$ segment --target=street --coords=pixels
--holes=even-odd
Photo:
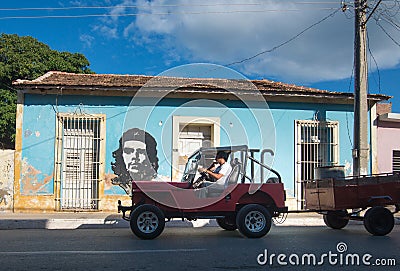
[[[335,270],[339,268],[346,270],[398,270],[400,263],[400,228],[396,226],[392,233],[383,237],[370,236],[361,225],[350,225],[343,230],[337,231],[322,227],[299,227],[283,226],[273,227],[268,235],[260,239],[247,239],[241,236],[238,231],[228,232],[217,227],[189,228],[170,227],[165,229],[159,238],[145,241],[135,238],[129,228],[115,229],[46,230],[0,230],[0,242],[2,246],[0,250],[0,270],[266,270],[270,269],[289,270]],[[345,262],[347,254],[359,254],[359,265],[351,261]],[[310,254],[316,255],[316,264],[310,263]],[[376,259],[391,266],[376,266]],[[322,254],[335,254],[335,258],[321,257]],[[361,261],[366,259],[371,266],[366,265]],[[369,253],[371,257],[362,257]],[[286,257],[277,255],[285,253]],[[331,264],[336,261],[336,265]]]

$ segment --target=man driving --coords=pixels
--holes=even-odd
[[[227,153],[223,151],[219,151],[216,156],[216,162],[219,164],[213,164],[210,168],[206,169],[201,167],[198,169],[200,173],[206,173],[213,179],[217,181],[207,181],[203,182],[202,187],[208,186],[214,183],[215,182],[221,185],[225,185],[225,181],[232,169],[231,164],[227,163],[228,155]]]

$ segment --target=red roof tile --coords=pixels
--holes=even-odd
[[[160,77],[140,75],[91,74],[79,74],[51,71],[36,79],[32,80],[18,80],[13,83],[14,87],[21,89],[33,89],[42,88],[47,89],[60,87],[80,89],[106,89],[136,90],[144,86],[150,86],[155,88],[178,89],[184,92],[206,92],[225,91],[229,89],[247,91],[253,91],[257,89],[263,94],[271,94],[292,95],[296,93],[300,95],[313,96],[332,96],[353,97],[352,93],[342,92],[335,92],[300,86],[267,80],[253,80],[249,81],[245,80],[218,79],[208,78],[189,78],[167,77]],[[378,94],[370,94],[369,98],[375,100],[387,100],[391,98],[390,96]]]

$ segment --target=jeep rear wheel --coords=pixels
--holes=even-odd
[[[216,220],[218,225],[222,228],[229,231],[233,231],[237,229],[236,222],[235,224],[235,219],[230,217],[225,217],[221,218],[217,218]]]
[[[240,232],[245,236],[249,238],[259,238],[267,234],[271,227],[271,222],[272,218],[268,210],[264,206],[256,204],[249,204],[240,209],[237,215],[236,224]]]
[[[345,227],[349,222],[349,219],[346,218],[347,214],[348,216],[347,210],[342,210],[340,211],[328,211],[327,214],[325,214],[323,215],[323,219],[326,225],[331,228],[334,229],[341,229]]]
[[[130,226],[133,233],[138,237],[142,239],[153,239],[159,236],[162,232],[165,226],[165,218],[163,213],[158,207],[149,204],[145,204],[138,207],[132,212],[130,222]]]

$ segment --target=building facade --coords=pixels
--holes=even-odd
[[[377,154],[376,173],[383,173],[400,172],[400,141],[396,139],[400,138],[400,113],[392,113],[391,104],[379,104],[377,108],[377,116],[375,122],[376,127],[377,131]]]
[[[255,157],[263,160],[281,173],[288,197],[288,203],[292,209],[301,208],[303,203],[301,180],[313,179],[315,166],[345,165],[347,175],[352,172],[353,95],[349,93],[325,91],[264,80],[243,81],[222,79],[164,78],[130,75],[87,75],[56,72],[50,72],[33,81],[19,80],[13,84],[18,90],[17,123],[14,184],[14,210],[19,212],[86,211],[115,211],[118,198],[129,203],[129,199],[122,186],[114,185],[113,181],[134,175],[143,180],[179,181],[185,163],[191,152],[202,146],[248,145],[255,150]],[[371,94],[369,98],[370,113],[375,115],[376,102],[387,100],[388,96]],[[371,169],[374,162],[376,139],[371,131]],[[145,150],[146,156],[137,150]]]

